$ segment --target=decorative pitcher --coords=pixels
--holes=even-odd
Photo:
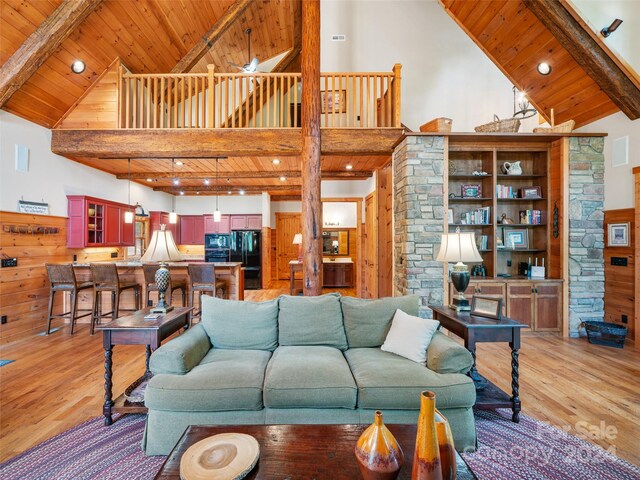
[[[510,175],[521,175],[522,173],[522,169],[520,163],[520,161],[516,161],[514,162],[504,162],[501,168],[502,168],[503,173]]]
[[[380,411],[376,411],[374,417],[374,421],[362,434],[358,440],[355,450],[355,454],[362,477],[366,480],[394,480],[398,476],[404,460],[404,456],[402,451],[395,438],[383,423],[383,416]]]

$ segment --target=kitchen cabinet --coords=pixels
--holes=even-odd
[[[161,211],[150,211],[150,216],[151,236],[154,230],[159,230],[164,223],[166,231],[171,231],[173,238],[175,243],[178,244],[180,239],[180,225],[179,221],[181,216],[178,216],[178,222],[172,225],[169,221],[169,213]]]
[[[220,222],[214,222],[213,215],[204,215],[204,233],[207,234],[211,233],[226,234],[230,233],[230,215],[221,215]]]
[[[230,230],[261,230],[262,226],[262,215],[230,215]]]
[[[182,215],[179,220],[180,228],[180,240],[178,243],[182,245],[204,245],[204,222],[205,220],[203,215]]]
[[[331,262],[323,262],[323,287],[353,287],[353,263]]]
[[[97,246],[134,246],[134,233],[133,224],[124,224],[124,212],[135,210],[131,206],[92,197],[77,195],[68,196],[67,247],[72,248],[81,248]]]

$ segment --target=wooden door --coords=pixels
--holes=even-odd
[[[377,221],[378,217],[376,192],[373,192],[365,198],[365,202],[364,257],[364,281],[363,298],[377,298],[378,296],[377,245]]]
[[[533,288],[531,283],[525,282],[507,283],[507,294],[508,298],[507,311],[507,316],[514,320],[527,325],[532,329],[534,326],[534,309]]]
[[[560,331],[562,315],[562,304],[561,300],[562,292],[562,283],[554,282],[556,283],[538,283],[534,284],[535,298],[535,321],[534,323],[535,331]]]
[[[301,213],[276,213],[276,249],[277,279],[289,279],[290,275],[289,262],[298,258],[298,245],[292,244],[295,234],[301,233]]]

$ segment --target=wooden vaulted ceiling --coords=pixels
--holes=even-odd
[[[169,73],[192,47],[208,32],[233,4],[235,0],[140,0],[136,1],[104,0],[71,33],[61,45],[8,101],[3,109],[48,128],[52,127],[114,60],[119,57],[133,73]],[[210,62],[216,66],[216,71],[229,72],[238,71],[229,64],[243,65],[247,60],[247,43],[246,28],[252,28],[252,55],[264,61],[292,49],[294,41],[293,13],[296,2],[289,0],[254,0],[218,39],[204,56],[190,71],[203,73]],[[0,14],[0,65],[4,65],[32,33],[62,4],[63,0],[2,0]],[[87,68],[81,75],[71,73],[70,64],[77,59],[85,60]]]
[[[588,27],[568,0],[440,0],[446,11],[483,51],[520,90],[525,92],[538,111],[548,120],[553,107],[557,124],[573,118],[577,127],[587,124],[621,110],[631,119],[639,118],[640,114],[640,81],[636,73],[607,48],[595,32]],[[545,62],[552,66],[551,74],[543,76],[537,72],[537,64]]]

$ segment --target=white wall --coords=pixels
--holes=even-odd
[[[117,180],[114,176],[72,161],[51,152],[51,131],[4,111],[0,111],[0,210],[9,211],[17,211],[17,202],[22,198],[28,201],[43,201],[49,204],[49,214],[60,216],[67,216],[67,195],[77,194],[94,196],[99,198],[123,203],[127,203],[127,180]],[[131,204],[140,203],[145,210],[169,210],[171,203],[171,196],[165,193],[159,192],[132,182],[131,189]],[[25,173],[16,171],[15,166],[15,144],[23,145],[29,148],[29,171]]]
[[[592,123],[577,130],[578,132],[609,133],[605,140],[605,172],[604,176],[605,188],[605,195],[604,210],[630,208],[634,207],[634,181],[632,169],[640,165],[640,120],[630,121],[622,112],[618,113]],[[612,167],[612,145],[614,140],[628,135],[629,141],[629,161],[628,165]]]
[[[330,228],[357,228],[357,203],[353,202],[323,202],[323,226]],[[336,223],[339,225],[328,225],[327,222]]]
[[[326,0],[321,3],[321,71],[390,71],[395,63],[402,63],[402,122],[414,130],[427,121],[437,117],[452,117],[454,131],[473,131],[473,127],[493,120],[494,113],[501,117],[510,117],[513,113],[512,84],[449,16],[437,1],[404,1],[394,0],[382,1]],[[525,120],[520,131],[531,131],[537,124],[537,117]],[[346,34],[346,42],[331,42],[331,34]]]
[[[271,228],[276,229],[276,213],[297,213],[301,212],[301,201],[279,201],[277,202],[271,202]]]
[[[218,206],[222,214],[262,214],[262,195],[227,195],[226,192],[219,196]],[[214,214],[216,202],[215,196],[176,196],[176,213],[184,215]]]

